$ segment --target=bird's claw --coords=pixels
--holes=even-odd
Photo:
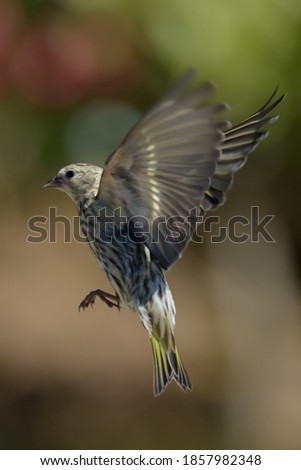
[[[84,310],[91,305],[92,309],[95,302],[95,298],[98,297],[103,301],[105,302],[107,306],[111,308],[116,307],[119,311],[120,309],[120,301],[118,296],[107,293],[104,291],[98,289],[90,292],[79,305],[79,312],[82,308]]]

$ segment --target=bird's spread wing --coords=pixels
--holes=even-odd
[[[115,207],[120,205],[123,211],[129,218],[138,216],[147,219],[151,225],[151,235],[145,242],[153,255],[164,269],[168,269],[181,255],[192,235],[195,228],[195,217],[205,193],[209,189],[212,176],[220,153],[218,149],[223,135],[221,130],[227,127],[226,122],[216,122],[216,115],[226,108],[224,104],[212,105],[203,105],[204,101],[214,86],[209,83],[192,92],[186,91],[195,73],[189,70],[163,98],[130,132],[119,147],[107,160],[102,177],[98,197],[105,202],[114,200]]]
[[[250,152],[252,152],[259,142],[268,136],[268,132],[261,130],[264,126],[277,120],[278,116],[267,116],[283,99],[285,95],[275,100],[274,99],[278,89],[277,88],[267,102],[256,112],[252,115],[231,128],[225,132],[223,141],[220,147],[221,153],[216,165],[216,169],[212,178],[209,189],[205,193],[201,206],[203,212],[214,209],[225,202],[227,192],[231,186],[234,175],[245,163]]]

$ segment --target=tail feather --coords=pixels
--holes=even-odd
[[[161,341],[152,335],[151,337],[151,341],[154,363],[154,395],[157,396],[163,392],[172,379],[185,391],[192,390],[192,384],[179,355],[177,348],[175,346],[167,352]]]

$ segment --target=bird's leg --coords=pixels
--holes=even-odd
[[[79,305],[79,309],[84,309],[91,305],[93,308],[93,306],[95,302],[95,298],[98,297],[107,304],[110,308],[114,307],[118,308],[119,311],[120,309],[120,300],[117,294],[115,295],[106,292],[99,289],[90,292]]]

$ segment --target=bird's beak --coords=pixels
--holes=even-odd
[[[62,189],[63,185],[63,178],[57,175],[51,179],[44,184],[43,187],[44,188],[51,188]]]

